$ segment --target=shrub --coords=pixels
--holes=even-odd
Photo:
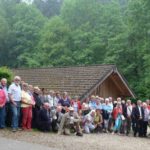
[[[5,67],[0,67],[0,79],[5,78],[8,80],[8,84],[10,84],[12,80],[13,74],[13,73],[9,68]]]

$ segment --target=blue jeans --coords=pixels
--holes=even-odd
[[[6,116],[5,110],[5,106],[1,107],[0,108],[0,128],[5,128],[5,114]]]
[[[20,104],[21,106],[20,102],[16,102],[17,106],[16,106],[12,104],[11,103],[12,117],[12,127],[13,129],[17,129],[19,124],[20,110]]]

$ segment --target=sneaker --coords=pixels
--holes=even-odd
[[[13,132],[17,132],[17,129],[13,128],[12,131]]]
[[[78,133],[77,131],[76,136],[83,136],[83,134],[79,132]]]
[[[19,131],[20,131],[24,130],[21,128],[16,129]]]

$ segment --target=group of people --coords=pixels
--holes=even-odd
[[[70,97],[67,92],[62,93],[62,96],[59,91],[55,91],[51,90],[47,92],[44,88],[40,90],[38,86],[34,87],[23,81],[22,82],[20,76],[15,76],[13,81],[11,85],[7,89],[7,79],[2,77],[0,84],[0,130],[7,126],[11,126],[13,132],[16,132],[20,130],[30,131],[33,127],[45,132],[51,131],[66,135],[75,134],[78,136],[83,136],[83,133],[104,133],[119,134],[128,135],[132,133],[136,138],[137,134],[140,137],[147,137],[148,126],[150,121],[150,100],[146,100],[145,102],[138,100],[136,104],[132,103],[131,100],[123,100],[119,97],[115,100],[111,97],[105,98],[93,95],[86,99],[81,103],[78,96]]]

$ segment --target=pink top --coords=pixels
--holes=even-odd
[[[3,89],[0,89],[0,107],[3,107],[5,105],[6,101],[6,97],[5,93]]]

